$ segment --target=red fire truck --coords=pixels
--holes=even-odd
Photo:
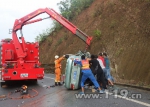
[[[25,42],[25,40],[23,36],[22,31],[23,26],[29,24],[47,19],[47,18],[46,18],[42,19],[42,18],[34,20],[30,20],[37,16],[43,13],[47,13],[49,15],[48,19],[49,18],[51,18],[55,20],[65,27],[74,34],[78,36],[81,39],[89,46],[92,39],[93,38],[88,36],[80,30],[70,22],[62,16],[52,9],[46,8],[43,9],[39,9],[19,19],[15,20],[15,22],[12,31],[12,40],[1,40],[0,47],[0,64],[1,64],[3,69],[1,70],[0,71],[0,78],[1,86],[7,82],[7,81],[22,80],[31,80],[35,81],[38,79],[43,79],[44,77],[44,69],[42,68],[40,68],[39,55],[39,45],[36,41],[36,43],[31,43]],[[20,36],[18,40],[17,33],[18,30],[20,30],[21,34],[21,38]]]

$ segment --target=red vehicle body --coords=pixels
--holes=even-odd
[[[39,67],[40,66],[39,59],[39,45],[36,41],[36,43],[26,43],[22,33],[22,27],[25,25],[40,21],[44,20],[42,19],[30,20],[37,16],[43,13],[47,13],[50,17],[51,18],[57,21],[65,27],[74,34],[78,36],[81,39],[89,46],[92,39],[93,38],[88,36],[80,30],[70,22],[62,16],[52,9],[46,8],[42,9],[39,9],[27,15],[26,16],[16,20],[12,31],[12,40],[2,40],[0,46],[0,62],[3,68],[5,68],[0,71],[0,79],[2,83],[4,82],[16,80],[32,80],[43,79],[44,77],[44,69]],[[19,29],[21,33],[21,38],[20,36],[18,40],[17,33],[16,33]],[[20,42],[19,40],[20,38]]]

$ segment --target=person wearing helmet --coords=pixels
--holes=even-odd
[[[61,85],[60,80],[61,82],[61,62],[65,57],[65,55],[63,55],[63,56],[59,58],[59,56],[57,54],[55,57],[55,62],[54,60],[55,66],[55,86],[59,85],[60,86]]]

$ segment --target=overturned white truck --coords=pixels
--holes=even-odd
[[[74,63],[72,59],[71,61],[71,58],[79,60],[81,60],[81,56],[84,55],[88,58],[90,57],[90,53],[89,52],[85,52],[79,51],[77,54],[73,55],[70,54],[68,59],[67,60],[65,72],[65,78],[64,83],[65,81],[65,87],[68,89],[73,89],[71,90],[78,89],[80,88],[80,84],[81,76],[82,75],[81,72],[81,66],[77,64]]]

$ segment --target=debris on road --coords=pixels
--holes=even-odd
[[[50,87],[55,87],[55,85],[51,85]]]
[[[36,97],[38,95],[38,91],[34,89],[29,89],[31,90],[29,94],[24,94],[22,95],[21,93],[21,96],[15,97],[14,98],[14,94],[16,94],[16,92],[11,92],[8,94],[8,98],[11,99],[24,99]],[[32,92],[36,93],[34,95],[30,95],[31,91]]]
[[[50,88],[50,86],[47,86],[46,89]]]
[[[55,85],[50,85],[52,86],[47,86],[46,89],[50,88],[51,87],[55,87]]]
[[[0,95],[0,98],[5,98],[7,96],[5,95]]]

